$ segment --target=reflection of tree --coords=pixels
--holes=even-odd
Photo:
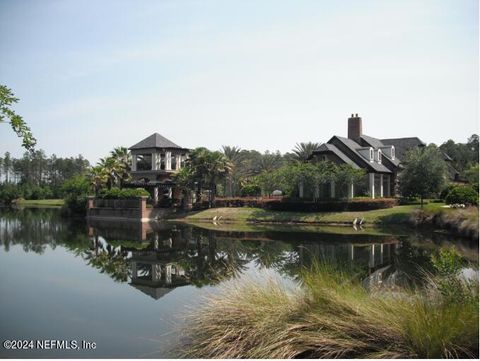
[[[20,209],[1,209],[0,226],[0,245],[2,245],[7,253],[12,245],[22,245],[24,251],[42,254],[49,245],[53,250],[56,246],[61,245],[70,250],[80,249],[88,247],[89,241],[88,237],[84,233],[83,222],[79,222],[72,219],[62,219],[58,209],[37,208],[18,210]]]
[[[115,248],[108,244],[105,246],[99,242],[98,236],[95,236],[93,240],[93,244],[91,248],[87,250],[84,250],[83,257],[87,262],[88,265],[90,265],[104,273],[108,274],[115,282],[127,282],[131,274],[131,270],[126,257],[126,253],[122,252],[121,248]]]

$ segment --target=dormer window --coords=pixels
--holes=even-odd
[[[374,152],[373,148],[370,148],[370,162],[373,162],[374,160]]]
[[[377,151],[377,158],[378,156],[377,162],[381,164],[382,162],[381,157],[382,153],[380,149]]]
[[[394,160],[395,158],[395,148],[396,147],[392,146],[391,151],[391,159]]]

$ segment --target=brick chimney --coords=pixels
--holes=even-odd
[[[353,140],[359,142],[360,138],[362,134],[362,118],[357,115],[359,114],[352,114],[350,118],[348,120],[348,138]]]

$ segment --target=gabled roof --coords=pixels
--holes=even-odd
[[[364,166],[365,165],[368,167],[372,168],[376,171],[382,173],[392,173],[389,169],[382,164],[380,163],[375,162],[371,162],[363,157],[358,151],[358,149],[363,148],[361,145],[351,139],[338,136],[334,136],[329,140],[329,144],[334,138],[336,138],[340,141],[348,148],[354,153],[358,156],[356,157],[362,160]]]
[[[417,137],[408,137],[406,138],[402,138],[382,139],[381,142],[385,145],[393,145],[395,148],[396,158],[400,158],[400,161],[404,160],[406,152],[411,149],[417,147],[423,147],[427,145]]]
[[[161,135],[157,133],[154,133],[141,141],[138,143],[134,145],[129,148],[131,150],[137,149],[158,148],[173,148],[184,149]]]
[[[371,146],[374,148],[381,148],[386,146],[378,139],[365,135],[361,135],[361,138]]]
[[[362,135],[361,138],[368,144],[376,149],[381,148],[388,147],[392,145],[385,144],[380,140],[376,138],[365,135]],[[400,167],[400,161],[396,156],[394,160],[385,154],[384,153],[384,158],[386,159],[392,164],[396,167]]]
[[[332,152],[344,162],[352,166],[357,169],[361,168],[354,162],[354,161],[349,158],[334,145],[333,144],[323,143],[318,149],[313,152],[313,154],[320,154],[326,152]]]

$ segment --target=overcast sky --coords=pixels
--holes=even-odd
[[[156,131],[181,146],[192,148],[200,145],[217,150],[223,145],[236,145],[246,149],[290,151],[298,141],[326,142],[332,135],[347,135],[347,117],[353,112],[362,116],[364,133],[379,138],[418,136],[424,141],[440,144],[449,138],[462,143],[473,133],[478,133],[478,0],[318,1],[241,0],[235,1],[105,1],[32,1],[0,0],[0,82],[11,88],[21,101],[14,108],[29,123],[41,149],[62,156],[82,154],[94,163],[117,145],[130,146]],[[21,142],[4,123],[0,128],[0,154],[8,150],[15,156],[22,154]]]

